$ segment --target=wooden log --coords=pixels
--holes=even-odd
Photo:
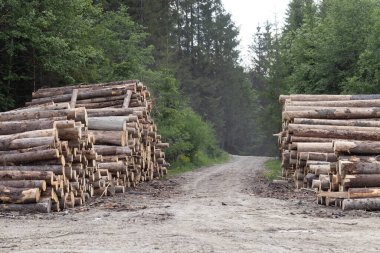
[[[56,142],[56,137],[52,136],[50,137],[25,138],[19,139],[9,140],[2,142],[0,140],[0,154],[23,153],[27,152],[44,150],[53,148],[58,146],[60,144]]]
[[[302,111],[284,111],[282,114],[283,119],[290,121],[296,118],[303,118],[324,119],[355,119],[376,118],[380,118],[380,111],[377,107],[369,108],[342,107],[339,108],[333,109],[326,108],[326,109]]]
[[[77,126],[73,128],[64,128],[58,129],[58,137],[62,140],[78,140],[82,138],[82,128]]]
[[[0,181],[0,186],[16,188],[39,188],[41,192],[46,190],[46,181],[44,180],[12,180],[10,181]]]
[[[28,165],[25,166],[23,165],[19,166],[0,166],[0,171],[50,171],[57,175],[63,175],[64,170],[64,166],[58,165],[40,165],[42,166]]]
[[[88,132],[95,136],[95,144],[111,145],[124,146],[126,145],[128,133],[125,131],[104,131],[96,130],[92,130]]]
[[[4,203],[12,203],[19,204],[34,203],[38,202],[40,198],[40,192],[39,188],[16,188],[0,185],[0,200]]]
[[[334,138],[344,139],[359,140],[364,140],[379,141],[380,139],[380,133],[378,132],[367,131],[343,130],[338,129],[336,130],[321,129],[313,128],[309,128],[307,129],[294,129],[293,134],[297,136],[312,137]]]
[[[291,133],[298,131],[312,129],[318,129],[335,131],[336,130],[344,130],[352,132],[357,131],[371,131],[369,132],[376,131],[380,131],[380,127],[368,127],[348,126],[328,125],[317,125],[297,124],[289,124],[288,127],[288,131]]]
[[[358,174],[356,175],[346,175],[342,182],[343,189],[353,188],[364,187],[379,187],[380,185],[380,174]]]
[[[76,103],[77,101],[78,93],[78,89],[73,89],[73,90],[70,102],[70,106],[71,108],[75,108]]]
[[[344,161],[340,160],[338,165],[339,169],[339,173],[343,176],[347,174],[380,174],[380,162],[358,162]]]
[[[290,142],[296,143],[299,142],[327,142],[338,141],[343,140],[341,141],[346,141],[346,140],[335,138],[329,138],[313,137],[295,136],[290,136]]]
[[[380,210],[380,198],[362,198],[358,199],[344,199],[342,203],[342,209],[346,211],[349,210],[359,210],[376,211]]]
[[[314,173],[316,175],[326,174],[330,174],[331,172],[330,164],[324,164],[320,165],[312,164],[314,165],[309,165],[309,169],[311,173]]]
[[[380,100],[378,99],[373,99],[371,100],[347,100],[327,101],[288,101],[284,104],[287,106],[314,106],[319,107],[317,106],[332,107],[380,107]]]
[[[79,100],[93,98],[100,97],[113,96],[122,95],[126,93],[127,89],[124,88],[126,87],[105,87],[102,89],[89,90],[87,89],[81,89],[77,96],[78,101]],[[52,96],[40,98],[33,99],[31,102],[27,102],[26,105],[32,105],[44,103],[52,101],[56,103],[59,102],[66,102],[71,101],[72,94],[71,92],[68,94],[52,95]]]
[[[297,143],[297,151],[300,152],[317,152],[328,153],[332,153],[334,152],[333,147],[333,143],[320,143],[316,142],[318,143]]]
[[[348,197],[346,197],[352,199],[361,198],[380,198],[380,188],[352,188],[348,189]]]
[[[101,109],[88,109],[87,112],[90,118],[91,117],[95,117],[114,116],[122,116],[133,115],[136,110],[134,109],[136,108],[105,108]]]
[[[95,145],[94,148],[97,153],[101,155],[107,156],[108,155],[132,155],[132,150],[128,147],[107,146],[104,145]]]
[[[336,153],[357,154],[380,154],[380,142],[370,141],[335,141],[334,144],[334,150]]]
[[[51,129],[55,128],[55,122],[57,121],[61,121],[66,119],[66,117],[55,117],[51,118],[43,119],[32,120],[28,120],[8,121],[0,122],[0,135],[7,135],[19,133],[32,131],[34,130]]]
[[[50,97],[54,95],[72,94],[73,89],[88,90],[97,90],[112,87],[124,88],[128,90],[130,89],[131,90],[135,91],[136,87],[137,80],[122,80],[124,81],[119,81],[106,83],[90,84],[79,85],[65,86],[57,87],[41,88],[35,92],[32,93],[32,97],[35,98],[41,98]]]
[[[360,120],[347,120],[327,119],[317,119],[299,118],[295,118],[293,122],[294,124],[315,125],[320,125],[341,126],[347,126],[368,127],[380,127],[380,121],[376,120],[358,119]]]
[[[40,111],[36,111],[14,112],[10,112],[0,113],[0,121],[15,121],[20,120],[39,119],[43,118],[62,117],[67,117],[67,119],[75,119],[76,111],[75,109],[68,109],[64,110],[56,110]]]
[[[103,97],[93,98],[87,99],[77,100],[77,104],[78,106],[82,106],[82,104],[86,104],[97,103],[106,102],[116,100],[123,100],[125,97],[125,95],[120,95],[118,96],[113,96]]]
[[[125,131],[127,128],[126,124],[127,118],[104,117],[89,117],[88,121],[88,129],[91,130],[108,130],[108,131],[112,130],[117,131],[117,130],[121,131]]]
[[[339,101],[346,100],[344,101],[351,100],[371,100],[380,99],[380,95],[376,94],[372,95],[368,94],[360,95],[327,95],[323,94],[319,95],[309,94],[295,94],[291,95],[280,95],[279,100],[281,103],[285,103],[286,100],[295,101]]]
[[[45,150],[30,152],[21,153],[13,154],[0,155],[0,163],[6,164],[7,163],[15,163],[30,162],[35,161],[48,160],[58,158],[60,157],[59,152],[57,149],[51,149],[49,150]]]
[[[125,96],[123,103],[122,108],[128,108],[129,106],[132,94],[132,91],[130,90],[128,90]]]
[[[29,204],[0,204],[0,210],[3,211],[14,211],[27,212],[31,212],[50,213],[51,211],[51,199],[44,199],[37,203]]]
[[[45,180],[48,185],[50,185],[53,181],[54,180],[54,176],[53,172],[47,171],[0,171],[0,181],[13,180]]]
[[[319,177],[320,184],[320,188],[318,188],[322,191],[326,191],[330,189],[330,177],[331,176],[327,175],[320,174]]]
[[[374,156],[356,155],[340,155],[339,158],[339,160],[342,160],[354,162],[380,162],[380,156]]]

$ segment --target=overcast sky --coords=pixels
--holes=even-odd
[[[291,0],[222,0],[224,7],[226,11],[232,14],[232,18],[236,25],[236,26],[240,28],[240,35],[242,55],[244,63],[246,64],[250,61],[247,59],[248,45],[252,44],[252,39],[253,35],[256,31],[257,26],[264,24],[268,19],[271,23],[277,20],[278,24],[282,27],[284,19],[288,4]]]

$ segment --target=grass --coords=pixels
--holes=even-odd
[[[175,163],[169,168],[167,176],[169,177],[173,176],[187,172],[197,169],[201,167],[209,166],[226,162],[230,159],[227,153],[223,153],[220,157],[214,158],[202,159],[202,162],[200,162],[196,164],[192,163],[180,164]]]
[[[281,176],[281,161],[278,159],[273,159],[266,161],[264,164],[265,169],[264,174],[265,177],[270,180],[273,180]]]

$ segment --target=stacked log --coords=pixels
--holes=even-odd
[[[157,127],[150,115],[152,104],[149,99],[150,95],[146,87],[141,82],[133,80],[119,82],[49,88],[44,88],[34,92],[32,101],[27,103],[27,107],[0,114],[0,210],[26,210],[44,212],[57,211],[82,204],[92,196],[106,196],[124,192],[127,187],[135,186],[139,182],[161,177],[166,174],[168,165],[165,160],[165,154],[162,150],[170,145],[161,141],[161,137],[157,133]]]
[[[86,107],[88,116],[88,132],[95,137],[94,149],[97,154],[102,156],[103,160],[98,163],[98,171],[102,174],[94,184],[95,194],[100,195],[104,194],[111,195],[115,192],[124,192],[127,187],[134,186],[139,182],[161,177],[167,173],[168,164],[165,160],[165,154],[162,150],[170,145],[161,141],[161,136],[157,134],[157,127],[151,117],[152,104],[147,87],[137,80],[116,82],[42,89],[32,93],[33,100],[26,104],[30,106],[51,103],[58,103],[69,102],[73,108]]]
[[[345,210],[355,209],[380,210],[380,159],[376,156],[380,155],[380,95],[291,95],[287,96],[280,96],[280,101],[283,105],[282,120],[282,131],[277,135],[282,158],[283,177],[293,178],[297,188],[311,188],[316,190],[318,203],[338,206]]]
[[[0,210],[37,210],[43,212],[57,211],[83,203],[87,195],[91,196],[93,192],[86,176],[92,176],[92,165],[96,166],[96,162],[89,164],[84,152],[90,150],[93,139],[90,135],[86,135],[87,117],[86,108],[79,108],[71,109],[68,103],[54,107],[38,106],[0,113],[0,197],[1,203]]]

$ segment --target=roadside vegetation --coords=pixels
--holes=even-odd
[[[272,181],[272,180],[276,179],[281,176],[281,160],[277,159],[270,159],[264,163],[265,170],[263,174],[267,179]]]

